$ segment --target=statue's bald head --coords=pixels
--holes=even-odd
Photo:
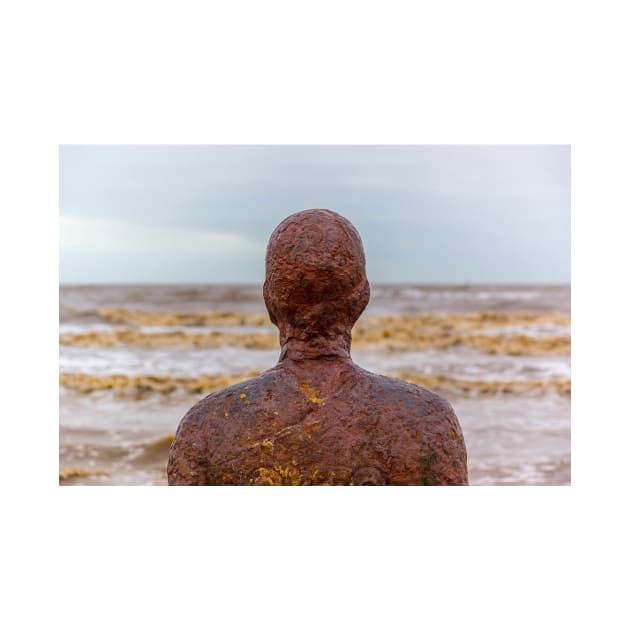
[[[368,304],[370,291],[365,269],[365,257],[360,236],[352,224],[342,216],[329,210],[313,209],[293,214],[280,223],[270,237],[266,258],[266,278],[264,286],[264,298],[272,321],[282,328],[289,327],[291,336],[305,339],[312,335],[334,335],[350,329]]]

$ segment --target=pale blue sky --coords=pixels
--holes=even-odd
[[[565,145],[307,146],[176,146],[83,146],[60,146],[60,283],[200,283],[263,282],[265,245],[272,230],[286,215],[308,208],[330,208],[349,218],[361,233],[366,253],[370,282],[447,283],[554,283],[570,281],[570,147]]]

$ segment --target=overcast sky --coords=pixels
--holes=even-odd
[[[271,231],[286,215],[308,208],[330,208],[349,218],[363,238],[370,281],[421,283],[553,283],[570,281],[570,148],[566,146],[456,146],[111,146],[60,146],[60,283],[220,283],[264,281],[264,251]]]

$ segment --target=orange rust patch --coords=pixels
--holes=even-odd
[[[318,397],[318,392],[310,384],[306,383],[301,383],[300,388],[304,394],[308,397],[311,402],[318,404],[323,403],[324,399]]]

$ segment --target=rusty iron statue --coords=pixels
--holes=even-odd
[[[433,392],[407,382],[371,373],[354,364],[350,356],[351,330],[368,303],[370,291],[365,269],[365,258],[360,235],[349,221],[331,210],[317,209],[295,213],[280,223],[271,236],[267,249],[264,299],[272,322],[278,327],[281,350],[278,364],[258,377],[210,394],[190,409],[181,422],[171,448],[168,466],[168,485],[468,485],[466,448],[459,422],[450,404]]]

